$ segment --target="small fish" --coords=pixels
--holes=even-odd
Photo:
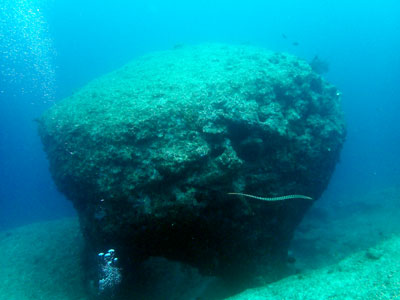
[[[179,44],[175,44],[173,47],[174,50],[183,48],[184,46],[184,44],[178,43]]]
[[[300,44],[296,41],[291,44],[294,46],[298,46]]]
[[[283,33],[282,34],[282,38],[287,39],[287,35]]]

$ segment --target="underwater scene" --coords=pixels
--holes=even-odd
[[[210,1],[44,0],[1,0],[0,9],[0,300],[353,300],[400,300],[400,2],[392,0],[343,1],[287,0]]]

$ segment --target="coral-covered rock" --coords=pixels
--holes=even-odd
[[[74,204],[79,214],[84,235],[94,248],[101,250],[113,248],[119,253],[121,265],[143,260],[151,256],[160,256],[197,266],[201,272],[226,278],[265,276],[274,268],[284,264],[290,239],[294,230],[311,202],[303,199],[270,202],[230,195],[229,192],[239,192],[266,197],[300,193],[317,199],[326,187],[338,159],[345,135],[338,90],[314,72],[306,62],[290,55],[275,53],[247,46],[230,46],[217,44],[186,47],[144,56],[109,74],[95,80],[71,96],[51,108],[39,119],[39,130],[50,164],[51,172],[58,187]]]

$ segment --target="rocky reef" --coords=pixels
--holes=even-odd
[[[150,54],[137,59],[117,70],[93,81],[43,114],[38,122],[40,135],[50,163],[51,172],[59,190],[72,201],[78,213],[84,237],[92,249],[100,252],[112,248],[117,252],[127,280],[134,265],[152,257],[162,257],[196,266],[203,274],[216,276],[233,281],[247,279],[274,280],[287,261],[287,250],[294,230],[312,201],[305,199],[293,199],[271,202],[228,194],[233,192],[269,197],[300,193],[317,200],[326,187],[337,162],[345,136],[345,128],[340,105],[340,93],[313,70],[306,62],[288,54],[276,53],[253,47],[206,44]]]

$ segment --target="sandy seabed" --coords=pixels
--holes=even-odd
[[[337,219],[330,219],[330,214],[324,215],[321,222],[321,209],[317,207],[315,212],[300,226],[293,242],[293,255],[298,258],[294,268],[298,268],[298,273],[264,287],[250,289],[230,298],[232,300],[285,300],[372,299],[400,299],[400,236],[394,229],[400,221],[399,213],[395,209],[400,201],[399,189],[390,188],[362,195],[357,199],[364,204],[339,207],[340,202],[336,202]],[[10,230],[0,232],[1,257],[0,262],[0,300],[54,300],[80,300],[89,299],[84,284],[81,256],[83,245],[83,239],[80,233],[77,219],[71,218],[54,221],[37,223]],[[314,269],[306,268],[314,257]],[[379,201],[379,196],[385,195],[386,202]],[[188,296],[188,300],[197,299],[198,295]],[[357,249],[356,244],[365,246]]]

